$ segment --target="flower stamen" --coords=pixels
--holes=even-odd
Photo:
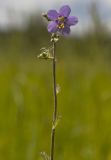
[[[62,24],[58,24],[57,26],[59,29],[63,29],[65,27],[64,23],[60,23]]]

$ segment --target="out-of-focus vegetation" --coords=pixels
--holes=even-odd
[[[110,63],[111,59],[111,37],[107,30],[103,27],[101,23],[97,23],[94,19],[95,28],[94,31],[81,37],[61,38],[60,42],[58,42],[57,49],[58,62],[57,71],[57,81],[61,87],[61,91],[58,97],[58,102],[59,112],[62,117],[61,123],[57,126],[55,152],[55,159],[60,160],[111,160],[111,83],[111,67]],[[8,32],[0,32],[0,160],[40,160],[40,151],[45,151],[49,154],[50,140],[50,134],[53,107],[52,74],[52,65],[51,61],[39,60],[38,61],[37,56],[40,52],[40,48],[49,45],[50,38],[45,26],[41,20],[30,19],[31,20],[27,28],[23,31],[12,30]]]

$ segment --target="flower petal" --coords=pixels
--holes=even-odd
[[[74,16],[69,16],[67,20],[67,25],[71,26],[72,25],[76,25],[78,22],[78,18]]]
[[[54,21],[53,21],[49,23],[47,29],[49,30],[47,31],[53,33],[57,32],[57,23]]]
[[[70,27],[69,26],[65,26],[65,28],[61,30],[61,34],[63,35],[67,35],[70,34]]]
[[[62,6],[59,11],[59,14],[64,17],[68,17],[71,11],[70,7],[67,5],[63,6]]]
[[[56,10],[49,10],[47,14],[48,18],[51,20],[56,20],[57,19],[59,15]]]

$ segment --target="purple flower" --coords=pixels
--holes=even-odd
[[[58,13],[56,10],[49,10],[47,14],[48,20],[49,18],[51,22],[48,24],[48,32],[55,33],[59,32],[60,33],[63,35],[68,35],[70,32],[70,26],[75,25],[77,24],[78,20],[78,18],[74,16],[69,16],[71,11],[70,7],[67,5],[63,6],[62,6],[59,11]]]

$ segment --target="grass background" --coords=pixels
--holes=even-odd
[[[111,160],[111,77],[110,52],[111,48],[110,45],[111,39],[110,35],[106,29],[104,30],[97,27],[93,33],[89,33],[81,37],[62,38],[57,45],[57,82],[61,87],[61,91],[58,96],[58,111],[62,118],[57,128],[56,134],[55,159],[60,160],[62,159],[67,160]],[[49,155],[50,151],[50,137],[53,106],[52,66],[52,61],[38,60],[37,56],[40,52],[40,48],[49,46],[49,35],[46,30],[46,29],[38,20],[38,24],[31,22],[26,31],[19,31],[13,30],[6,32],[0,32],[0,160],[37,160],[41,159],[40,154],[41,151],[46,151]]]

